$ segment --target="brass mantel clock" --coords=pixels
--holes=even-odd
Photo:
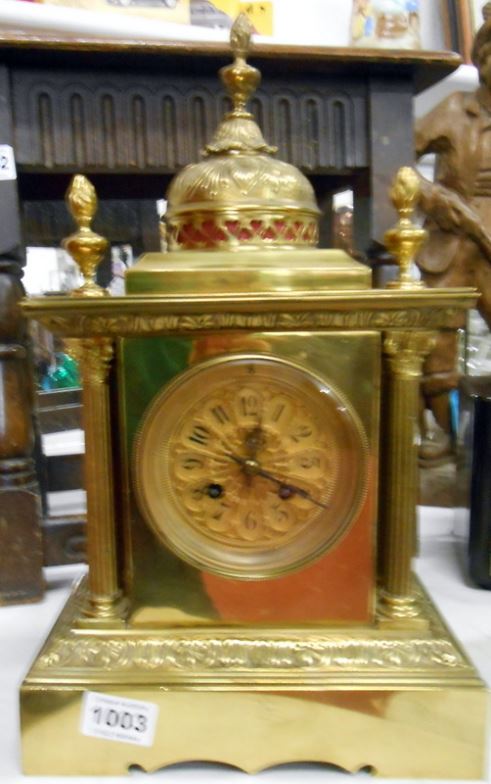
[[[260,78],[246,60],[250,34],[241,16],[231,32],[235,61],[221,72],[233,104],[208,145],[202,162],[186,167],[171,183],[167,221],[168,254],[146,254],[127,275],[127,295],[111,298],[92,281],[106,242],[89,228],[97,205],[92,186],[80,175],[74,179],[68,201],[79,228],[65,243],[85,274],[85,284],[70,297],[25,301],[25,312],[74,342],[82,363],[86,449],[88,577],[76,590],[22,686],[21,707],[25,771],[38,774],[119,774],[135,763],[148,771],[177,761],[206,760],[233,765],[251,772],[289,761],[324,761],[354,771],[368,765],[383,776],[468,779],[482,776],[487,696],[483,684],[411,574],[417,494],[416,420],[422,363],[439,329],[453,329],[476,298],[474,290],[425,289],[410,277],[411,258],[424,233],[409,220],[419,190],[413,170],[401,170],[392,195],[401,219],[386,241],[402,265],[399,279],[391,289],[371,289],[369,270],[342,252],[316,248],[318,211],[310,184],[296,168],[275,159],[246,105]]]

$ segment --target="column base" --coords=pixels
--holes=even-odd
[[[77,628],[84,629],[97,628],[110,630],[126,627],[126,619],[128,608],[128,602],[119,591],[114,597],[98,597],[86,596],[81,606],[81,610],[75,622]]]
[[[430,620],[425,611],[425,599],[415,588],[414,593],[408,596],[397,596],[381,590],[379,594],[377,621],[380,628],[399,630],[424,630],[430,628]]]

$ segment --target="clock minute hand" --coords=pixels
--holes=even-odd
[[[308,500],[315,505],[321,508],[327,509],[328,505],[312,497],[309,492],[287,481],[280,479],[269,472],[261,468],[257,461],[249,458],[244,458],[227,452],[226,456],[241,465],[249,476],[255,475],[260,476],[273,482],[280,487],[284,487],[291,492],[300,496]]]
[[[290,481],[281,480],[263,469],[261,469],[256,473],[260,476],[274,482],[279,486],[287,489],[293,493],[308,500],[315,505],[321,508],[325,509],[329,508],[329,505],[315,499],[308,491],[289,482]]]

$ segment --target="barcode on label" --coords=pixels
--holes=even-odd
[[[119,742],[148,746],[152,746],[154,739],[159,707],[153,703],[94,692],[85,691],[83,697],[80,730],[83,735]]]

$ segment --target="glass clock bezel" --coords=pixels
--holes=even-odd
[[[146,409],[136,435],[133,451],[133,479],[138,506],[144,518],[162,543],[186,562],[199,569],[224,577],[245,580],[261,580],[274,578],[296,571],[331,550],[347,532],[358,513],[365,497],[368,483],[368,443],[366,433],[358,415],[346,396],[330,381],[301,364],[275,355],[256,353],[229,353],[204,360],[181,372],[157,394]],[[169,443],[170,434],[179,428],[189,409],[189,399],[204,387],[199,376],[209,379],[210,373],[219,379],[237,365],[267,368],[278,379],[308,400],[316,399],[315,405],[335,413],[337,429],[344,433],[345,443],[350,445],[350,457],[343,456],[343,462],[350,462],[354,473],[343,487],[343,497],[334,526],[325,523],[334,511],[320,509],[312,530],[277,548],[256,548],[252,546],[229,546],[217,542],[186,521],[186,514],[173,497],[174,491],[167,475],[163,481],[157,467],[155,454],[164,452]],[[159,440],[164,422],[164,438]]]

